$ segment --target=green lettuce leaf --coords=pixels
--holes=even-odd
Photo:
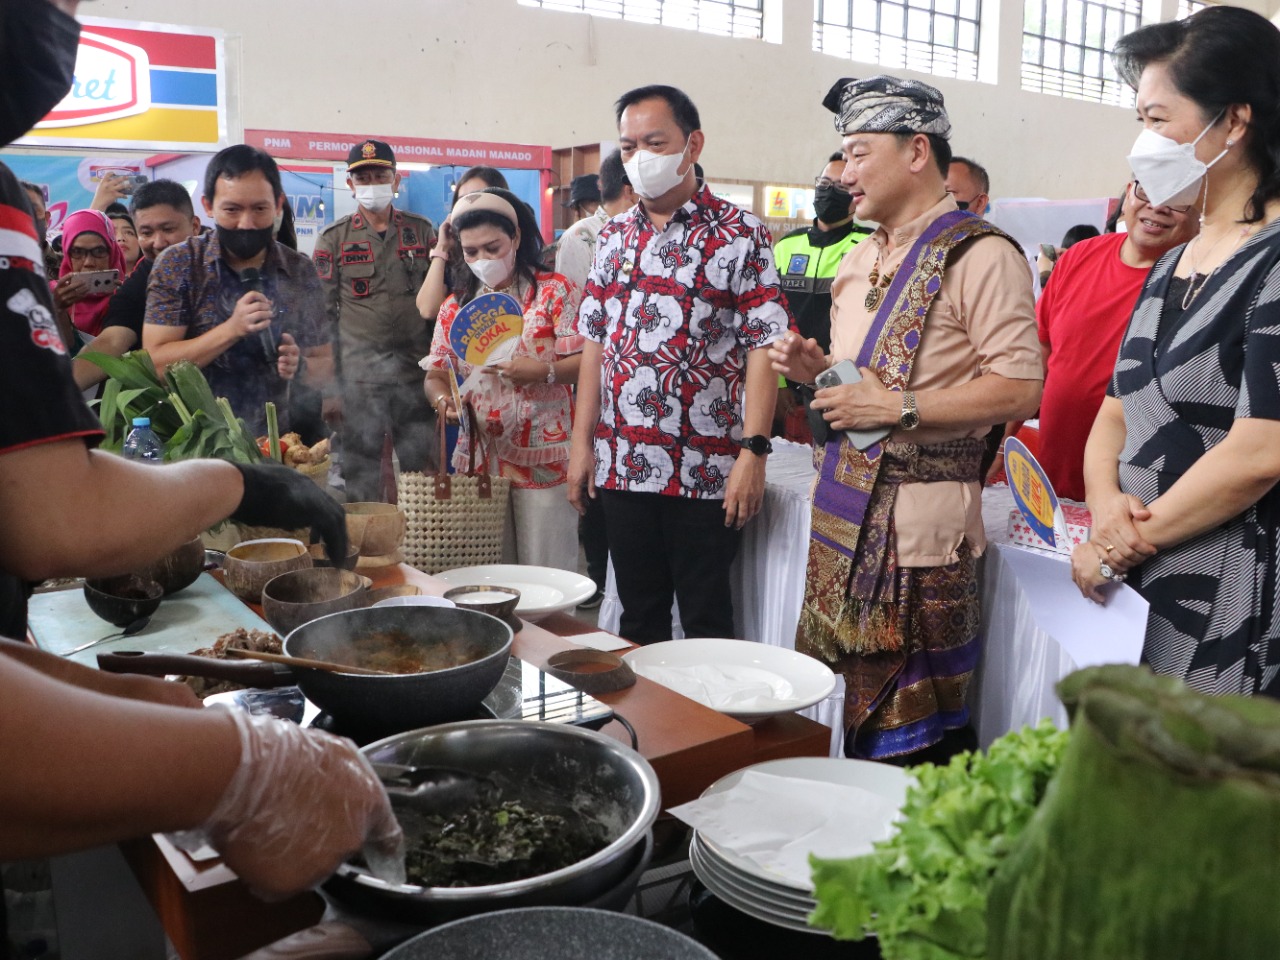
[[[995,872],[1030,819],[1060,759],[1067,735],[1045,720],[1039,726],[1012,733],[994,742],[986,753],[960,754],[944,767],[926,764],[913,768],[917,781],[909,790],[897,833],[867,856],[844,860],[811,859],[818,908],[809,920],[811,924],[831,930],[838,939],[859,939],[873,932],[878,938],[884,960],[957,960],[986,957],[988,895]]]

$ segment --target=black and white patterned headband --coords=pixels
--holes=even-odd
[[[924,133],[949,138],[951,127],[941,92],[932,86],[920,81],[881,75],[862,80],[843,78],[834,85],[823,100],[823,106],[836,114],[835,129],[842,135],[860,132],[881,133]]]

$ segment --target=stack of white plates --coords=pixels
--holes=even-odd
[[[768,871],[752,860],[717,844],[695,830],[690,850],[690,862],[696,876],[713,894],[731,906],[757,919],[789,929],[822,935],[827,932],[808,926],[808,917],[816,908],[812,885]],[[706,789],[704,796],[724,792],[736,784],[748,769],[795,779],[858,787],[892,800],[900,810],[911,778],[902,769],[880,763],[832,758],[793,758],[762,763],[728,775]],[[887,824],[865,825],[870,840],[882,839],[891,827]],[[823,850],[813,850],[818,857],[823,856]]]

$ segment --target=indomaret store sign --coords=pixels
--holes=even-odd
[[[371,136],[389,143],[398,161],[442,165],[472,166],[480,164],[509,169],[548,169],[551,165],[551,147],[540,146],[415,138],[398,138],[375,133],[360,135],[247,129],[244,142],[262,149],[273,156],[286,159],[345,161],[352,147],[358,145]]]
[[[60,103],[17,143],[23,145],[211,152],[228,144],[228,99],[226,94],[224,40],[221,31],[85,17],[79,43],[72,87]]]

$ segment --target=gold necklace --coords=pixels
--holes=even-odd
[[[882,250],[877,255],[875,263],[868,277],[868,282],[871,286],[864,300],[864,306],[867,311],[875,312],[884,296],[885,292],[892,282],[896,270],[886,273],[883,277],[880,275]]]

